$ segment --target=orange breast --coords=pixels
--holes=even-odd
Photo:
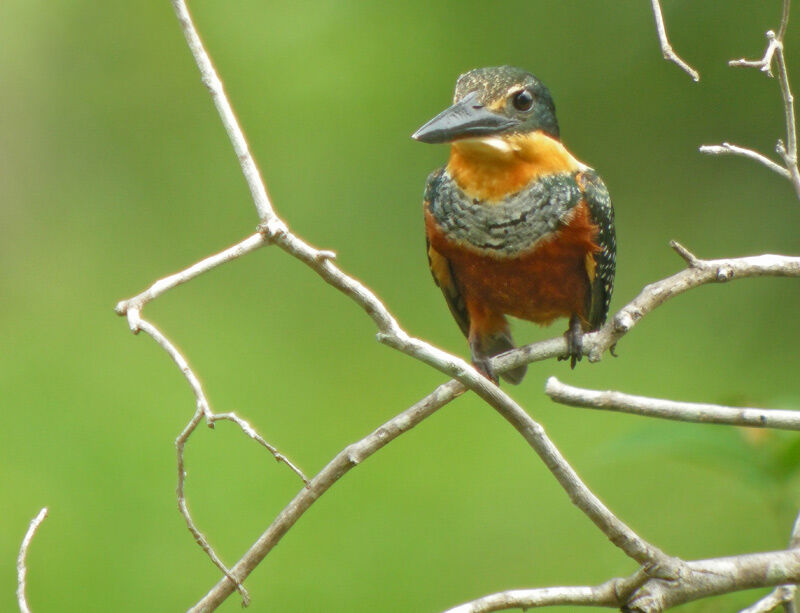
[[[441,232],[430,214],[426,212],[426,222],[429,238],[433,247],[449,260],[473,322],[497,320],[497,315],[506,314],[545,325],[560,317],[576,314],[585,319],[587,293],[590,287],[590,272],[587,268],[587,256],[599,250],[594,241],[598,229],[591,221],[587,206],[582,203],[574,208],[569,222],[558,232],[542,240],[531,250],[516,257],[498,258],[452,242]]]

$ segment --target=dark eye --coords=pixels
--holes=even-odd
[[[525,89],[513,94],[512,103],[515,108],[520,111],[527,111],[532,108],[534,100],[533,94],[529,90]]]

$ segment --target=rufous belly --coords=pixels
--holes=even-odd
[[[568,224],[559,231],[538,241],[533,248],[516,256],[499,258],[466,245],[451,242],[441,232],[429,213],[425,215],[429,238],[433,247],[449,260],[456,281],[464,297],[466,305],[473,320],[495,319],[496,315],[506,314],[545,325],[560,317],[576,314],[582,318],[586,316],[586,301],[591,282],[589,276],[593,270],[587,270],[587,263],[593,263],[592,254],[599,249],[593,242],[597,228],[591,223],[586,205],[576,206]]]

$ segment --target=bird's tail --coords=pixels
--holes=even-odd
[[[489,359],[495,356],[515,348],[511,333],[507,330],[502,330],[480,337],[477,342],[470,343],[473,361],[478,369],[487,373],[490,378],[496,380],[496,376],[488,367]],[[523,379],[527,370],[527,365],[523,365],[502,373],[500,376],[503,380],[515,385],[520,383]]]

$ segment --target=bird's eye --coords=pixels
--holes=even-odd
[[[533,94],[527,89],[523,89],[512,96],[512,103],[515,108],[520,111],[527,111],[532,108],[534,100]]]

